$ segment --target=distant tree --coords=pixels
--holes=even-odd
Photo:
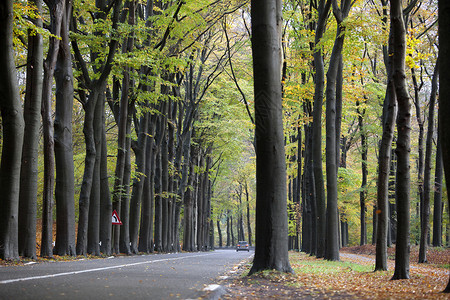
[[[13,39],[13,0],[0,1],[0,4],[0,51],[0,64],[2,67],[2,72],[0,72],[0,108],[2,123],[2,152],[0,170],[0,254],[0,258],[6,260],[18,259],[19,255],[18,250],[18,212],[20,180],[20,171],[24,129],[24,123],[21,103],[19,93],[14,56]]]
[[[421,229],[419,253],[419,263],[423,263],[427,262],[427,251],[429,231],[430,208],[431,186],[431,163],[432,151],[433,137],[435,133],[434,127],[435,119],[434,117],[435,113],[435,106],[438,89],[438,59],[436,63],[432,78],[429,106],[428,129],[426,141],[424,176],[423,193],[423,204],[421,207]],[[441,226],[438,223],[437,226]]]
[[[252,1],[251,9],[252,29],[252,45],[255,103],[255,117],[256,129],[255,134],[256,146],[256,226],[255,255],[250,274],[267,269],[273,269],[283,272],[293,272],[289,263],[288,250],[287,198],[286,187],[286,168],[282,117],[281,92],[281,28],[282,24],[281,1],[263,0],[265,1]]]
[[[443,168],[442,163],[442,152],[440,131],[438,127],[438,136],[436,148],[436,161],[434,187],[433,227],[433,237],[432,239],[434,247],[438,247],[442,246],[442,199]]]
[[[440,98],[439,117],[441,138],[441,142],[444,168],[447,187],[447,192],[450,187],[450,118],[448,117],[450,113],[450,33],[450,2],[445,0],[438,0],[439,10],[438,15],[439,21],[439,54],[440,59],[439,72],[440,76],[439,93]],[[446,293],[450,293],[450,275],[449,277],[449,281],[444,291]],[[448,197],[448,202],[450,207],[450,197]]]

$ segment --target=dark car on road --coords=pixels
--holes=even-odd
[[[239,241],[236,247],[236,251],[245,251],[249,252],[249,245],[247,241]]]

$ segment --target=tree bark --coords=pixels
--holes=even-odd
[[[316,225],[317,229],[316,236],[312,239],[317,241],[317,249],[316,256],[320,258],[324,257],[325,253],[326,219],[326,203],[323,177],[322,146],[322,114],[323,98],[325,83],[324,79],[325,75],[323,56],[320,46],[314,53],[315,83],[315,88],[313,114],[312,137],[312,155],[314,175],[315,195],[315,199]],[[315,46],[318,46],[324,34],[332,0],[320,0],[318,8],[318,19],[315,34]]]
[[[442,207],[442,182],[443,177],[442,170],[442,155],[441,140],[440,133],[438,127],[438,138],[437,142],[435,175],[434,196],[433,224],[433,246],[438,247],[442,246],[442,214],[443,216]]]
[[[61,39],[55,71],[56,97],[56,102],[54,128],[55,166],[56,171],[55,190],[56,212],[56,241],[54,253],[58,255],[75,255],[75,234],[74,171],[72,137],[73,89],[72,56],[70,51],[69,34],[69,26],[72,13],[72,6],[70,1],[66,1],[65,10],[62,17],[61,34]]]
[[[337,5],[337,1],[333,0],[333,12],[338,24],[335,41],[330,59],[330,65],[327,74],[326,99],[326,128],[327,132],[326,137],[326,159],[327,201],[326,215],[327,219],[326,226],[325,259],[334,261],[339,260],[339,224],[337,198],[337,175],[338,169],[336,148],[337,150],[336,121],[336,87],[339,65],[345,37],[345,26],[343,22],[348,15],[352,4],[351,1],[342,1],[340,9]]]
[[[251,218],[250,213],[250,205],[249,200],[250,202],[249,196],[248,185],[246,181],[245,184],[246,201],[247,213],[247,224],[248,242],[251,247],[252,245],[252,232],[250,218]]]
[[[425,151],[423,196],[423,204],[421,208],[421,231],[419,253],[419,263],[427,263],[427,252],[429,228],[430,210],[430,198],[431,189],[430,185],[431,175],[431,165],[432,147],[434,131],[434,125],[435,105],[438,88],[438,69],[439,59],[438,57],[432,79],[432,86],[429,104],[429,108],[428,127]]]
[[[58,0],[56,1],[48,1],[47,5],[50,7],[50,32],[55,36],[49,37],[49,47],[44,65],[44,72],[42,98],[42,120],[43,126],[44,156],[44,176],[42,226],[41,257],[53,257],[53,212],[54,172],[55,165],[54,158],[54,134],[52,110],[52,97],[53,79],[60,42],[59,38],[61,34],[62,15],[65,10],[65,0]]]
[[[367,190],[366,192],[367,184],[367,174],[368,176],[367,164],[368,148],[366,135],[364,125],[364,120],[365,108],[362,112],[359,107],[360,103],[357,100],[358,124],[361,136],[361,164],[362,178],[360,196],[360,224],[361,228],[360,235],[360,245],[367,245],[367,237],[366,214],[366,198]]]
[[[252,45],[255,98],[255,112],[256,128],[255,133],[256,147],[256,184],[257,188],[256,205],[256,244],[254,261],[249,274],[268,269],[273,269],[283,272],[292,272],[288,256],[288,234],[286,192],[286,168],[282,117],[281,94],[281,28],[282,24],[281,1],[254,1],[251,6],[252,26]]]
[[[393,66],[392,75],[394,84],[394,88],[398,104],[398,110],[397,125],[398,137],[396,145],[397,164],[396,183],[397,226],[395,265],[395,270],[392,279],[409,279],[410,235],[410,165],[409,161],[410,155],[411,107],[411,103],[407,88],[405,69],[406,43],[406,33],[402,10],[401,0],[390,0],[391,18],[391,29],[393,36]]]
[[[99,230],[100,248],[100,252],[107,256],[111,255],[112,243],[112,227],[111,223],[112,209],[112,205],[110,192],[109,187],[109,182],[107,164],[107,148],[106,133],[105,126],[102,126],[102,146],[100,168],[100,226]]]
[[[440,97],[439,116],[439,126],[441,137],[441,142],[443,161],[443,165],[446,179],[447,191],[450,190],[450,118],[448,117],[450,113],[450,87],[450,37],[448,33],[450,32],[450,2],[445,0],[438,0],[439,10],[438,9],[439,26],[439,55],[440,61],[439,72],[440,76],[439,93]],[[445,293],[450,293],[450,275],[449,277],[449,281],[444,291]],[[450,197],[448,197],[448,207],[450,207]]]
[[[2,153],[0,171],[0,211],[0,259],[7,260],[11,260],[18,259],[19,255],[18,250],[18,212],[20,180],[20,169],[24,130],[24,123],[18,86],[14,56],[13,39],[13,1],[8,0],[0,2],[0,49],[0,64],[4,70],[0,73],[0,107],[2,123]]]
[[[25,125],[21,167],[20,191],[19,198],[19,254],[28,258],[36,259],[36,222],[37,200],[38,178],[38,161],[40,118],[41,103],[42,99],[43,79],[42,75],[43,71],[43,39],[40,33],[28,31],[28,45],[26,90],[24,106],[24,119]],[[29,5],[35,7],[35,12],[40,15],[42,12],[42,0],[30,0]],[[42,28],[43,20],[39,18],[32,21],[37,28]]]

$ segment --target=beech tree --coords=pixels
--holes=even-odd
[[[326,106],[326,165],[327,187],[327,203],[326,214],[327,218],[325,255],[324,257],[329,260],[339,260],[339,235],[338,231],[339,225],[337,198],[337,177],[338,169],[336,147],[339,140],[338,130],[336,123],[337,100],[336,94],[338,91],[337,83],[339,74],[338,70],[342,61],[342,50],[344,43],[346,25],[342,24],[347,17],[354,2],[351,0],[342,0],[339,7],[336,0],[333,0],[332,4],[333,8],[333,13],[337,22],[337,27],[336,38],[331,55],[329,68],[327,74],[327,80],[326,95],[327,99]]]
[[[406,31],[403,17],[402,4],[402,0],[390,0],[390,14],[393,51],[392,74],[393,86],[398,105],[397,125],[398,135],[396,146],[397,163],[396,182],[397,227],[396,253],[395,256],[395,270],[392,279],[409,279],[410,230],[410,164],[409,160],[410,154],[410,142],[411,102],[407,88],[405,69],[406,43]]]
[[[55,183],[55,195],[57,215],[57,235],[55,243],[55,254],[60,255],[75,255],[75,235],[74,178],[74,170],[72,140],[72,119],[74,91],[73,84],[72,56],[70,51],[69,36],[69,26],[72,13],[72,8],[71,1],[66,1],[65,8],[62,13],[61,26],[61,40],[55,66],[56,102],[54,128],[54,143],[56,176]]]
[[[0,45],[0,64],[4,68],[0,75],[0,109],[2,120],[2,152],[0,170],[0,205],[2,208],[0,214],[0,258],[6,260],[18,259],[19,255],[18,242],[18,214],[21,160],[24,130],[24,123],[16,73],[13,44],[13,1],[9,0],[0,2],[0,39],[2,42]]]
[[[440,60],[439,69],[439,94],[440,98],[439,117],[439,125],[444,169],[447,187],[448,192],[450,185],[450,129],[450,118],[448,117],[450,113],[450,87],[450,34],[449,36],[450,28],[450,1],[438,0],[439,8],[438,16],[440,21],[439,24],[439,56]],[[449,277],[449,281],[444,291],[445,293],[450,293],[450,275]],[[450,197],[448,197],[448,202],[450,206]]]
[[[332,0],[320,0],[316,9],[318,12],[318,18],[315,33],[315,49],[314,53],[315,81],[315,87],[312,132],[312,158],[314,178],[315,194],[315,202],[310,209],[315,209],[316,215],[315,221],[317,225],[317,258],[324,257],[325,253],[326,221],[326,203],[323,177],[322,156],[322,114],[323,98],[325,83],[325,74],[322,49],[320,45],[326,26],[326,24],[331,6]]]
[[[378,166],[377,197],[376,213],[377,217],[376,246],[376,253],[375,270],[387,270],[387,252],[389,223],[389,203],[388,199],[389,191],[389,182],[392,154],[392,142],[394,137],[395,121],[397,114],[397,100],[394,89],[392,75],[393,51],[393,37],[392,32],[389,32],[388,51],[389,55],[385,54],[385,63],[387,71],[387,84],[383,107],[382,122],[382,126],[383,130],[379,153]],[[383,23],[386,27],[387,21],[387,11],[383,8]],[[387,6],[387,1],[382,1],[383,6]]]
[[[256,178],[256,212],[255,255],[250,274],[267,269],[273,269],[284,272],[292,272],[288,256],[287,196],[286,189],[286,168],[281,103],[281,34],[282,19],[281,10],[281,1],[252,1],[251,7],[252,27],[252,46],[255,102]]]
[[[28,40],[28,46],[29,48],[28,55],[26,93],[24,107],[24,119],[25,123],[24,140],[22,153],[21,174],[20,194],[19,201],[19,252],[23,257],[36,258],[36,230],[37,208],[38,170],[38,164],[37,159],[38,155],[39,135],[43,80],[42,74],[43,70],[43,39],[41,34],[29,29]],[[30,5],[35,6],[36,14],[39,15],[42,11],[42,1],[30,1]],[[42,19],[34,17],[33,22],[39,30],[42,28]]]

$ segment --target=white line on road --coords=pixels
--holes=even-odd
[[[84,270],[68,272],[52,274],[47,275],[27,277],[5,280],[0,281],[0,284],[5,284],[23,281],[51,278],[63,276],[74,275],[85,273],[100,271],[119,268],[134,266],[146,264],[150,264],[160,262],[178,260],[195,257],[200,257],[215,254],[211,253],[205,254],[188,256],[155,260],[151,261],[147,261],[113,266],[98,268]]]

